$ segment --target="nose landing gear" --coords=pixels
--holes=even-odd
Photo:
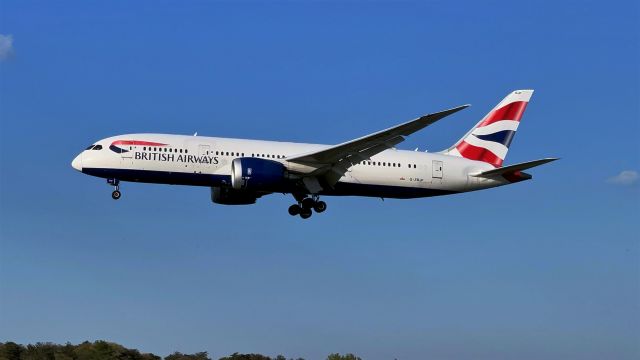
[[[303,195],[293,195],[298,202],[298,203],[290,206],[288,210],[289,214],[293,216],[299,215],[303,219],[308,219],[313,214],[312,210],[317,213],[321,213],[325,211],[327,207],[327,205],[324,201],[320,201],[318,195],[313,195],[310,197],[306,197]]]
[[[115,201],[116,200],[120,199],[122,194],[121,193],[119,190],[119,180],[115,179],[107,179],[107,183],[114,186],[114,190],[112,193],[112,197]]]

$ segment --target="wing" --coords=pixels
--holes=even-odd
[[[406,137],[428,126],[445,117],[468,107],[469,105],[462,106],[423,116],[417,119],[343,143],[318,151],[295,156],[285,159],[288,161],[311,166],[316,169],[310,176],[322,177],[329,186],[333,186],[351,166],[394,146],[403,141]]]

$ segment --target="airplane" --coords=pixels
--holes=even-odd
[[[395,147],[408,136],[436,122],[469,106],[465,105],[434,113],[352,140],[335,145],[328,145],[212,137],[164,134],[132,134],[113,136],[95,142],[74,158],[71,164],[73,168],[85,174],[107,179],[107,183],[113,186],[112,199],[121,199],[120,181],[209,187],[213,204],[242,205],[254,204],[260,197],[275,193],[292,194],[296,202],[287,209],[290,215],[308,219],[313,212],[322,213],[328,206],[319,196],[356,196],[407,199],[446,195],[479,190],[516,183],[533,178],[526,170],[558,159],[547,158],[506,166],[502,166],[523,114],[534,90],[517,90],[510,93],[457,142],[445,150],[435,153],[401,150]]]

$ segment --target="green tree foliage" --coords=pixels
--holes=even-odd
[[[219,360],[272,360],[271,358],[260,354],[240,354],[236,352],[228,356],[220,358]]]
[[[30,344],[26,346],[19,345],[12,342],[0,343],[0,360],[161,360],[161,357],[151,354],[143,354],[134,349],[128,349],[118,344],[102,341],[97,341],[93,343],[86,342],[76,345],[68,343],[64,345],[60,345],[49,343],[42,343]],[[195,358],[192,360],[206,360],[199,358]]]
[[[332,353],[334,354],[330,354],[327,358],[327,360],[362,360],[361,358],[356,356],[353,354],[349,353],[344,355],[340,355],[339,353]]]
[[[200,352],[193,354],[183,354],[179,352],[174,352],[174,353],[165,357],[165,360],[212,360],[209,357],[207,352]]]
[[[287,358],[282,355],[279,355],[274,358],[273,358],[259,354],[241,354],[236,352],[228,356],[220,358],[219,360],[287,360]],[[302,358],[298,358],[295,360],[305,360]],[[289,360],[293,360],[295,359],[291,359]]]
[[[24,346],[13,342],[0,343],[0,360],[164,360],[160,357],[150,353],[141,353],[135,349],[129,349],[115,343],[100,340],[93,342],[85,342],[75,345],[68,343],[64,345],[49,343],[37,343]],[[245,354],[235,353],[228,356],[220,358],[220,360],[288,360],[281,354],[274,358],[258,354]],[[165,360],[212,360],[206,351],[192,354],[184,354],[177,351],[163,358]],[[361,360],[350,353],[342,357],[338,354],[332,354],[328,359],[333,360]],[[331,356],[340,356],[334,359]],[[301,357],[296,360],[305,360]]]
[[[22,352],[25,349],[22,346],[12,342],[5,343],[0,343],[0,360],[19,360]]]

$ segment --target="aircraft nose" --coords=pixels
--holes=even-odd
[[[74,158],[71,164],[71,165],[74,169],[78,171],[82,171],[82,153],[81,153]]]

